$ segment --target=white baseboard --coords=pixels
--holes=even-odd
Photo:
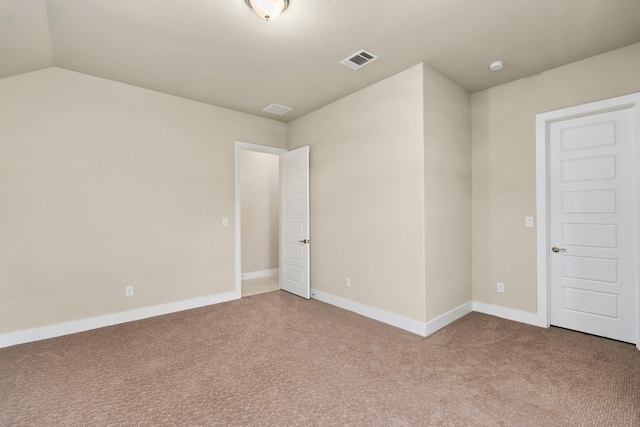
[[[364,316],[413,333],[418,335],[425,336],[426,327],[424,323],[410,319],[379,309],[359,303],[324,292],[312,289],[311,292],[312,298],[346,310],[351,311]]]
[[[426,323],[421,322],[356,302],[327,293],[312,289],[311,292],[313,298],[318,300],[387,324],[424,337],[428,336],[456,320],[472,311],[472,301],[465,304]]]
[[[423,323],[375,308],[320,291],[312,289],[312,298],[390,325],[425,337],[430,335],[469,313],[474,311],[518,322],[539,326],[538,316],[537,314],[479,302],[468,302],[430,321]]]
[[[76,333],[104,327],[181,311],[212,305],[237,299],[235,291],[187,300],[180,301],[122,312],[73,321],[19,331],[0,334],[0,348]]]
[[[428,336],[443,328],[451,323],[468,314],[473,311],[473,303],[474,302],[470,301],[446,313],[435,318],[425,324],[425,335],[423,336]]]
[[[273,268],[275,269],[271,269],[251,272],[243,273],[241,275],[242,280],[246,280],[258,278],[274,276],[278,276],[279,274],[279,268]]]
[[[237,299],[235,291],[219,294],[116,313],[68,322],[19,331],[0,334],[0,348],[71,334],[176,312],[212,305]],[[538,326],[538,318],[537,314],[479,302],[468,302],[428,322],[424,323],[327,293],[311,289],[312,298],[390,325],[424,337],[428,336],[456,320],[473,311],[491,315],[519,322]],[[263,271],[272,271],[277,269]]]
[[[531,313],[519,310],[478,302],[473,302],[473,309],[474,311],[499,317],[510,320],[533,325],[535,326],[539,326],[538,316],[537,313]]]

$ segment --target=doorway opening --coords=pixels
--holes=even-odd
[[[279,156],[287,150],[254,144],[235,142],[235,180],[236,202],[235,217],[236,239],[236,297],[239,298],[271,291],[279,290],[279,252],[280,236],[279,232],[280,208]]]

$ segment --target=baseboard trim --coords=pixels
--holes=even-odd
[[[180,301],[121,312],[89,318],[19,331],[0,334],[0,348],[67,335],[119,324],[201,307],[225,302],[237,299],[235,291]]]
[[[100,316],[30,329],[0,334],[0,348],[67,335],[119,324],[230,301],[237,299],[235,291],[187,300],[180,301]],[[518,322],[539,326],[537,314],[475,301],[466,303],[428,322],[424,323],[327,293],[319,290],[311,289],[312,298],[410,332],[425,337],[430,335],[469,313],[474,311]],[[263,270],[270,272],[279,269]]]
[[[474,301],[473,306],[474,311],[510,320],[522,323],[529,324],[540,327],[537,313],[531,313],[519,310],[504,307],[480,302]]]
[[[473,303],[474,302],[470,301],[462,305],[429,321],[425,325],[425,336],[428,336],[443,328],[451,323],[468,314],[473,311]]]
[[[311,289],[312,298],[361,315],[424,337],[428,336],[456,320],[472,311],[472,302],[466,303],[426,323],[421,322],[401,316],[376,308],[359,303],[318,290]]]
[[[265,277],[278,276],[279,274],[279,268],[273,268],[275,269],[271,269],[251,272],[243,273],[241,275],[242,280],[247,280]]]
[[[329,304],[361,315],[421,336],[425,336],[426,330],[424,323],[401,316],[376,308],[359,303],[318,290],[312,289],[311,294],[312,298]]]

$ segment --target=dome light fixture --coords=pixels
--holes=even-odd
[[[247,4],[251,7],[258,16],[266,21],[272,20],[278,17],[288,6],[289,0],[245,0]]]
[[[489,70],[494,72],[497,71],[501,70],[504,66],[504,62],[502,61],[495,61],[489,64]]]

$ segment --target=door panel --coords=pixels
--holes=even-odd
[[[563,301],[565,310],[571,310],[581,312],[587,314],[595,314],[616,319],[618,315],[618,296],[614,294],[610,294],[601,292],[596,292],[579,289],[564,287]]]
[[[568,127],[562,130],[562,138],[560,144],[561,150],[564,152],[572,150],[599,147],[616,144],[616,129],[615,121],[605,121],[603,122],[588,123],[584,126],[580,125]]]
[[[562,192],[562,214],[587,214],[616,213],[617,203],[616,201],[617,197],[616,191],[612,190],[591,190],[587,191],[566,191]]]
[[[310,295],[309,220],[309,147],[302,148],[290,151],[281,155],[280,163],[281,205],[280,284],[282,289],[308,299]]]
[[[575,224],[567,223],[561,225],[562,231],[562,242],[563,246],[577,246],[597,248],[617,248],[617,239],[618,229],[616,225],[590,224]]]
[[[637,195],[635,123],[632,108],[554,122],[549,125],[550,246],[559,248],[557,252],[550,251],[550,324],[628,342],[637,341]]]
[[[566,255],[562,257],[563,265],[563,277],[593,281],[599,281],[604,282],[617,283],[618,260],[612,259],[606,259],[582,256],[580,257]]]

